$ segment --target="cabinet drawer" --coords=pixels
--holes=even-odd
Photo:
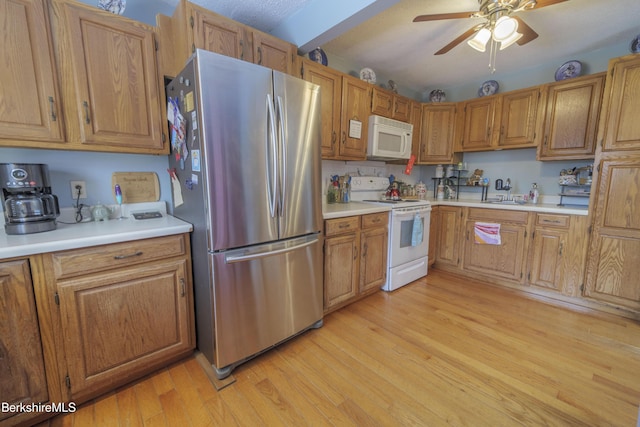
[[[52,253],[52,259],[56,278],[61,278],[92,273],[109,269],[120,268],[141,263],[186,254],[184,235],[172,235],[161,237],[92,247]]]
[[[543,214],[537,214],[536,219],[536,226],[540,226],[562,228],[567,229],[569,226],[570,217],[565,215]]]
[[[501,210],[474,208],[469,209],[468,219],[473,220],[477,220],[491,222],[505,222],[526,224],[528,221],[528,212],[521,211]]]
[[[388,215],[387,211],[382,213],[368,214],[362,216],[362,229],[377,227],[388,226]]]
[[[360,216],[351,216],[342,218],[326,220],[325,223],[325,236],[329,237],[330,236],[337,235],[358,230],[360,227]]]

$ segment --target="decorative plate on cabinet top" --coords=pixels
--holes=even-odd
[[[319,47],[309,52],[308,57],[313,61],[321,64],[327,66],[328,62],[327,57],[324,51]]]
[[[126,0],[98,0],[97,7],[115,14],[122,15],[124,12],[126,5]]]
[[[370,68],[364,68],[360,70],[360,79],[369,83],[375,84],[376,82],[376,76],[374,71]]]
[[[484,82],[478,91],[478,95],[479,97],[488,96],[492,95],[498,92],[499,86],[498,82],[494,80],[489,80]]]
[[[630,51],[633,53],[640,53],[640,34],[639,34],[631,41],[630,46]]]
[[[431,102],[444,102],[446,99],[446,95],[444,91],[440,89],[435,89],[437,90],[432,90],[430,93],[429,98]]]
[[[561,65],[556,71],[555,76],[555,80],[558,81],[576,77],[580,75],[581,71],[581,63],[575,60],[571,60]]]

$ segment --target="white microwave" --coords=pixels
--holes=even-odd
[[[407,123],[391,119],[376,115],[370,115],[368,123],[368,135],[367,158],[373,160],[386,160],[409,159],[411,155],[413,126],[412,124]]]

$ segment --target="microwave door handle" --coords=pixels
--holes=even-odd
[[[274,117],[275,115],[273,103],[270,94],[267,94],[266,99],[267,125],[267,131],[265,136],[266,150],[265,157],[266,161],[267,183],[267,188],[269,199],[269,204],[270,214],[272,218],[275,217],[276,197],[276,182],[277,174],[276,170],[277,166],[276,161],[277,156],[276,135]]]

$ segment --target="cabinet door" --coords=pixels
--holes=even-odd
[[[635,310],[640,310],[640,239],[640,158],[636,157],[628,159],[609,159],[601,161],[597,198],[592,203],[593,215],[593,227],[589,254],[585,295],[594,298]]]
[[[74,2],[54,0],[54,24],[59,64],[62,68],[63,84],[67,130],[70,142],[80,142],[83,149],[94,150],[165,154],[162,133],[159,88],[153,29],[149,26]]]
[[[360,241],[361,246],[360,267],[360,279],[359,292],[362,293],[374,288],[378,289],[386,282],[387,270],[387,257],[388,235],[386,227],[379,227],[361,231]]]
[[[451,162],[453,155],[454,135],[456,120],[456,104],[452,103],[445,104],[425,104],[422,108],[421,139],[418,159],[418,163],[423,164],[445,164]]]
[[[66,354],[66,359],[71,388],[71,398],[81,400],[128,378],[153,365],[189,352],[194,346],[190,324],[190,285],[186,260],[176,260],[80,277],[59,281],[57,285],[60,299],[60,307]]]
[[[429,247],[428,252],[428,263],[430,267],[435,263],[437,251],[437,245],[439,236],[440,228],[440,206],[433,206],[430,215]]]
[[[358,267],[359,237],[359,232],[355,233],[351,233],[336,237],[328,238],[325,241],[324,278],[324,309],[325,311],[356,296],[358,291],[358,279],[359,271]]]
[[[533,237],[532,253],[529,270],[528,280],[530,284],[555,290],[561,290],[561,275],[562,271],[564,247],[567,234],[565,231],[541,228],[536,228]]]
[[[371,113],[373,114],[380,115],[385,117],[392,118],[393,110],[394,105],[393,94],[377,87],[373,87],[372,90]]]
[[[535,136],[535,128],[538,109],[538,102],[541,91],[537,88],[521,90],[510,92],[500,96],[500,120],[499,118],[500,129],[494,129],[499,132],[497,146],[500,148],[515,148],[532,147],[536,145]]]
[[[546,90],[546,103],[544,112],[543,133],[538,155],[538,160],[584,159],[593,158],[594,154],[598,120],[600,113],[604,81],[604,74],[600,74],[595,77],[573,79],[550,84]]]
[[[492,133],[495,111],[496,97],[491,96],[471,101],[465,102],[464,113],[465,117],[464,122],[464,130],[462,142],[462,147],[463,151],[478,151],[490,149],[492,146]]]
[[[465,229],[465,245],[463,261],[463,268],[466,270],[509,279],[521,283],[523,278],[523,265],[525,245],[525,233],[526,229],[524,225],[504,224],[500,224],[501,245],[483,244],[475,243],[474,232],[475,221],[467,221]]]
[[[462,220],[462,209],[458,207],[444,206],[439,206],[439,220],[440,226],[436,252],[436,264],[441,265],[446,265],[458,267],[460,259],[459,253],[460,239],[460,228]]]
[[[61,105],[51,42],[49,36],[49,26],[42,0],[5,0],[0,3],[0,34],[2,38],[4,60],[0,62],[0,98],[2,106],[0,110],[0,139],[14,141],[1,141],[0,145],[31,146],[23,141],[62,142],[64,138],[62,124]]]
[[[252,62],[253,56],[251,48],[245,39],[245,34],[243,31],[243,26],[237,22],[196,6],[188,3],[191,13],[189,18],[193,33],[193,40],[192,51],[198,48],[214,52],[239,59]]]
[[[336,157],[338,153],[338,136],[340,132],[340,115],[342,83],[342,78],[341,74],[327,67],[307,59],[302,59],[302,75],[305,80],[321,86],[321,97],[322,136],[321,140],[322,158],[331,159]]]
[[[640,122],[637,117],[640,110],[640,57],[636,55],[630,55],[611,61],[609,68],[609,74],[612,78],[607,81],[606,97],[603,107],[604,120],[603,143],[603,151],[634,150],[640,150]]]
[[[408,99],[397,95],[393,97],[393,108],[392,117],[393,119],[405,122],[409,122],[410,118],[411,110],[411,101]]]
[[[368,118],[370,114],[371,90],[371,85],[359,79],[346,75],[343,76],[341,116],[341,131],[339,151],[340,157],[355,160],[364,160],[366,157],[366,152],[368,133]],[[351,134],[350,129],[360,127],[359,132],[359,136],[357,131]]]
[[[44,367],[43,354],[30,270],[28,260],[0,262],[0,394],[2,403],[19,404],[43,403],[49,400]],[[0,423],[8,418],[19,415],[15,413],[2,411],[0,415]]]
[[[293,45],[285,41],[261,32],[253,30],[253,53],[254,63],[291,75],[293,72],[293,62],[295,50]]]

